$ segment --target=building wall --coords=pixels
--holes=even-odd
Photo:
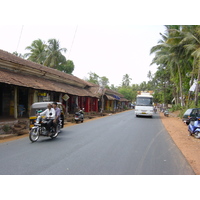
[[[107,105],[105,107],[106,111],[114,111],[114,101],[112,100],[107,100],[105,105]]]

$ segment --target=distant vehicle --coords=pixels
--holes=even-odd
[[[141,116],[148,116],[152,117],[154,112],[153,101],[153,96],[148,93],[143,93],[145,94],[137,95],[136,99],[135,112],[136,117]]]
[[[166,109],[164,112],[164,116],[168,117],[169,115],[169,111]]]
[[[188,125],[189,125],[191,117],[192,118],[200,117],[200,108],[191,108],[187,110],[186,111],[183,116],[182,119],[182,121]]]
[[[83,110],[79,110],[81,111],[75,113],[75,120],[77,124],[80,120],[81,123],[83,123],[84,119],[84,114]]]

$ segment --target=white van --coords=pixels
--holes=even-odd
[[[152,117],[154,112],[153,105],[153,96],[148,93],[145,94],[137,95],[136,100],[135,113],[136,117],[139,116],[148,116]]]

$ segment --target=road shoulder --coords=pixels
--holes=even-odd
[[[175,115],[170,115],[169,117],[165,117],[162,112],[161,114],[160,112],[160,117],[164,126],[173,140],[174,142],[180,150],[191,166],[196,174],[199,175],[200,173],[200,155],[199,157],[200,151],[200,140],[193,137],[194,136],[189,136],[188,132],[188,128],[187,125],[182,122],[182,120]]]

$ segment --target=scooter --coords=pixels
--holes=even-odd
[[[198,117],[194,118],[192,118],[191,117],[190,122],[188,126],[189,135],[192,136],[190,135],[194,135],[194,137],[198,139],[200,138],[200,118]]]
[[[83,110],[79,110],[81,111],[75,113],[75,122],[78,123],[80,121],[82,124],[84,120],[84,115]]]
[[[44,119],[39,115],[36,120],[36,124],[35,122],[34,125],[31,129],[29,134],[29,138],[32,142],[36,142],[39,138],[41,136],[47,136],[52,138],[52,139],[57,137],[60,132],[61,126],[62,126],[62,122],[61,119],[57,126],[57,131],[56,131],[54,126],[51,126],[50,128],[49,135],[48,132],[46,129],[46,127],[47,121]],[[41,111],[38,111],[38,115],[40,112]]]

